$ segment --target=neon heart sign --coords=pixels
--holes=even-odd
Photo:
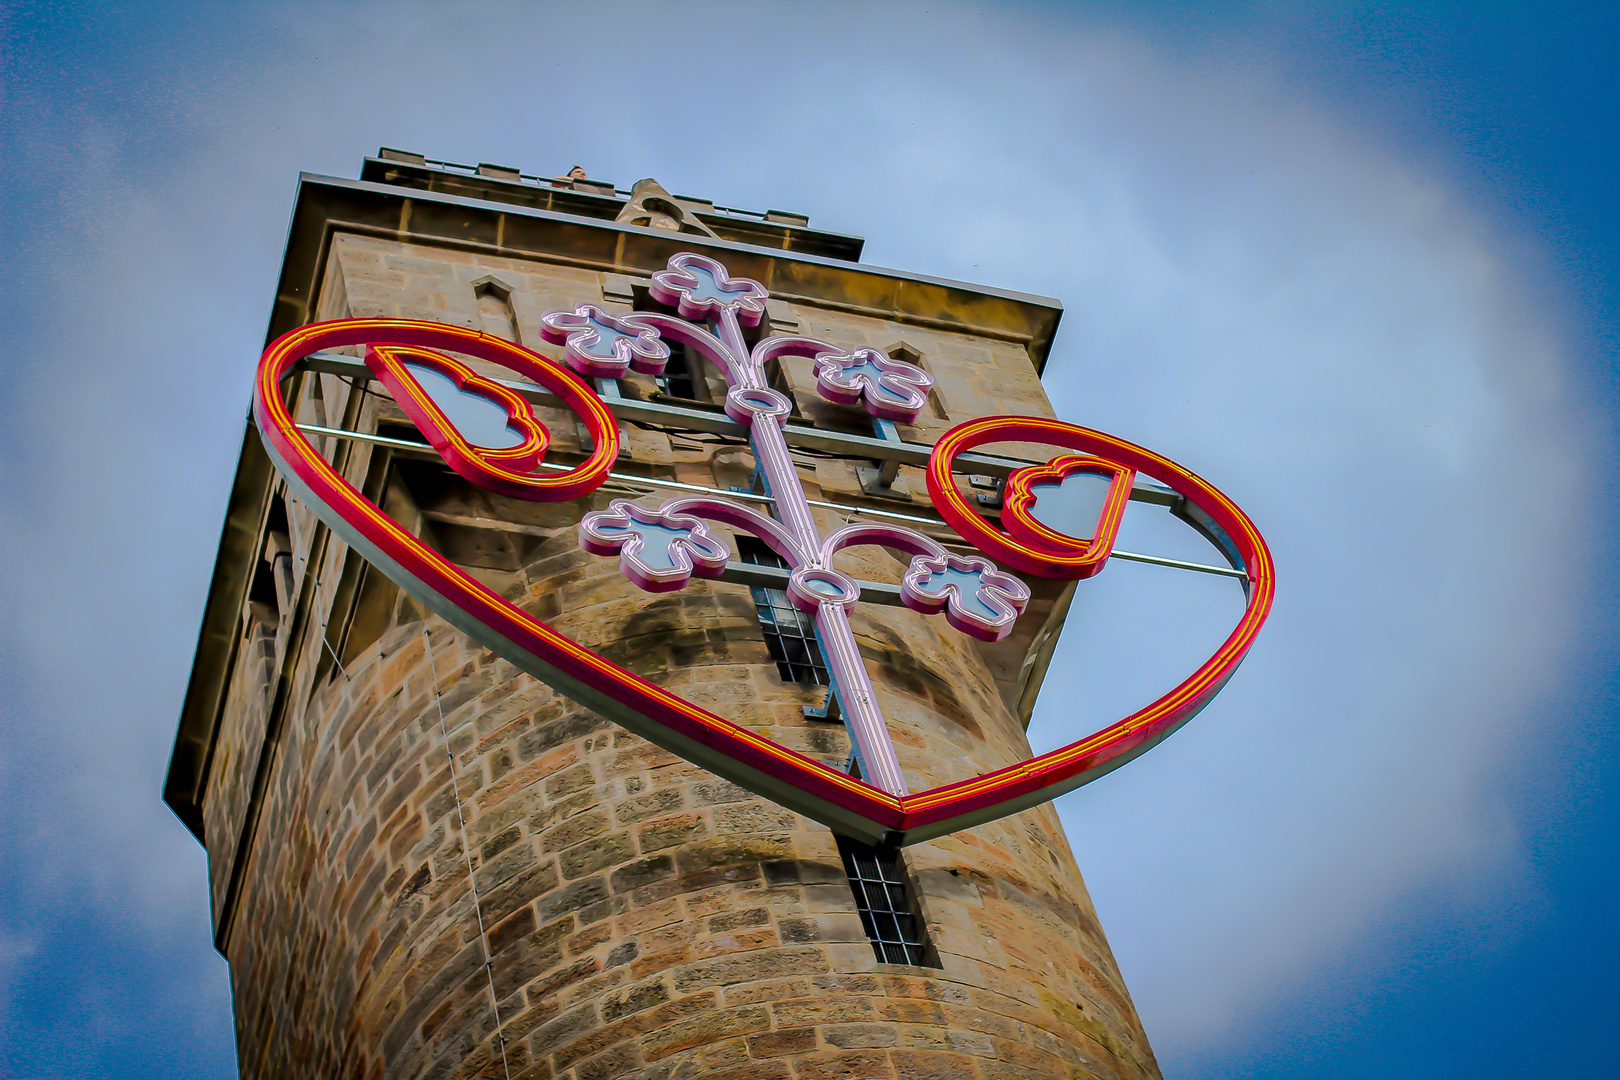
[[[767,336],[749,349],[741,327],[759,323],[767,293],[757,281],[729,276],[723,264],[685,252],[652,277],[651,295],[680,312],[613,315],[589,304],[543,316],[543,334],[564,349],[563,365],[503,339],[452,326],[407,320],[349,319],[304,326],[277,339],[264,354],[256,383],[255,417],[271,457],[291,487],[340,538],[427,607],[525,672],[659,746],[834,829],[872,842],[915,843],[1017,812],[1084,784],[1149,749],[1198,712],[1232,676],[1270,610],[1274,582],[1269,551],[1248,517],[1213,486],[1157,454],[1100,432],[1037,417],[984,417],[956,426],[935,445],[927,472],[928,489],[943,518],[988,558],[955,554],[921,532],[887,523],[857,522],[820,534],[782,431],[794,404],[765,380],[766,364],[785,355],[811,359],[822,395],[886,419],[915,420],[933,384],[926,371],[868,348],[849,351],[808,337]],[[629,369],[657,373],[670,357],[669,341],[683,344],[715,366],[728,383],[725,412],[747,429],[775,517],[715,494],[672,498],[653,510],[625,498],[583,516],[579,539],[585,551],[617,558],[626,577],[648,592],[678,591],[694,576],[717,577],[732,554],[708,522],[749,533],[779,554],[790,569],[786,591],[793,605],[811,616],[851,732],[860,778],[804,757],[619,667],[501,598],[412,535],[347,482],[299,430],[280,387],[301,359],[321,349],[367,345],[366,364],[454,470],[471,482],[512,497],[542,501],[577,499],[602,485],[619,450],[616,419],[584,378],[616,378]],[[838,552],[860,545],[879,545],[912,556],[899,589],[903,604],[984,641],[1006,637],[1031,596],[1028,586],[990,559],[1041,576],[1078,580],[1103,569],[1137,473],[1169,486],[1241,563],[1248,600],[1240,621],[1216,653],[1167,694],[1103,730],[1022,763],[918,793],[909,792],[850,623],[860,586],[833,565]],[[969,506],[950,471],[957,454],[990,442],[1016,440],[1080,451],[1010,476],[1004,533]],[[594,448],[585,461],[567,470],[536,473],[550,438],[525,399],[441,350],[498,364],[558,395],[590,431]],[[1078,472],[1107,476],[1110,487],[1092,537],[1083,540],[1057,533],[1030,513],[1039,488]],[[490,419],[471,426],[468,408]]]

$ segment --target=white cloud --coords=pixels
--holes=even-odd
[[[9,1002],[13,985],[22,966],[38,950],[38,942],[30,938],[0,930],[0,1032],[9,1026],[10,1016]]]

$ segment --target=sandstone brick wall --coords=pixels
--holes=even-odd
[[[261,621],[246,618],[243,629],[243,642],[232,677],[212,767],[209,796],[204,805],[205,834],[211,838],[209,863],[212,910],[217,923],[227,894],[227,877],[234,863],[240,821],[245,814],[264,734],[278,651],[276,631]]]
[[[905,859],[938,968],[876,963],[830,833],[632,736],[514,670],[392,590],[371,586],[354,560],[298,507],[289,507],[302,615],[271,636],[249,619],[204,803],[221,942],[231,963],[243,1077],[504,1077],[471,886],[477,886],[512,1074],[538,1080],[619,1078],[1156,1077],[1158,1073],[1054,813],[1049,806],[906,850]],[[423,471],[356,444],[330,446],[348,470],[409,526],[462,555],[481,580],[606,656],[800,752],[841,764],[849,749],[842,726],[803,717],[822,692],[782,682],[768,658],[747,588],[702,581],[675,595],[645,595],[576,544],[578,515],[615,493],[554,507],[515,503]],[[900,609],[865,608],[855,625],[906,770],[918,787],[1005,765],[1029,752],[995,656],[934,620]],[[340,235],[335,244],[320,315],[400,314],[477,325],[472,282],[494,273],[508,284],[519,338],[533,346],[539,311],[602,296],[602,275]],[[946,388],[949,415],[920,422],[920,429],[991,411],[1047,411],[1020,348],[800,307],[772,311],[834,341],[917,348]],[[693,447],[656,432],[628,431],[628,462],[713,484],[727,447]],[[379,406],[333,379],[307,379],[300,408],[359,427],[377,423]],[[848,564],[859,576],[893,580],[901,565],[879,552]],[[841,475],[835,461],[804,475],[811,484]],[[348,658],[340,669],[320,639],[324,633]],[[374,641],[343,638],[360,626],[377,627]]]

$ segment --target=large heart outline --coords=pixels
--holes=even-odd
[[[255,384],[254,416],[271,459],[292,490],[345,542],[428,609],[526,673],[656,745],[841,833],[874,843],[913,844],[1019,812],[1076,788],[1137,757],[1192,718],[1224,686],[1247,651],[1271,606],[1272,574],[1269,552],[1249,518],[1213,486],[1157,454],[1098,432],[1031,417],[987,417],[954,428],[936,447],[929,477],[971,438],[988,441],[991,422],[1015,421],[1086,444],[1070,448],[1102,453],[1170,486],[1221,529],[1237,549],[1248,577],[1248,601],[1242,619],[1217,652],[1177,687],[1141,710],[1079,741],[999,770],[903,797],[896,797],[715,715],[602,658],[486,588],[413,536],[345,480],[300,431],[279,386],[298,361],[322,349],[381,343],[447,349],[495,363],[541,383],[574,409],[595,435],[595,450],[583,465],[558,477],[557,498],[575,498],[601,484],[617,453],[617,425],[601,398],[574,372],[512,342],[459,327],[408,319],[343,319],[300,327],[275,340],[264,353]]]

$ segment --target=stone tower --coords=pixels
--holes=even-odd
[[[1145,1078],[1159,1074],[1051,805],[895,852],[855,844],[637,738],[500,661],[418,606],[292,499],[251,426],[245,437],[164,798],[207,847],[217,947],[230,961],[243,1078],[851,1078]],[[937,528],[917,464],[950,425],[986,413],[1051,414],[1038,377],[1061,310],[1049,300],[862,265],[858,238],[810,229],[802,215],[732,211],[643,182],[629,193],[576,175],[545,180],[493,165],[463,167],[384,149],[355,180],[302,176],[268,337],[316,320],[369,316],[416,318],[480,329],[556,357],[538,332],[541,313],[588,301],[614,312],[656,308],[646,281],[678,251],[707,253],[772,292],[762,329],[884,349],[930,371],[937,390],[916,424],[882,424],[817,397],[807,360],[783,359],[771,381],[797,403],[790,427],[799,472],[826,525],[867,515]],[[784,573],[743,542],[723,577],[668,594],[645,594],[577,542],[580,516],[614,497],[667,496],[673,487],[748,491],[755,469],[746,441],[718,405],[725,387],[693,356],[607,387],[624,439],[612,482],[588,499],[547,505],[494,496],[451,473],[357,358],[324,354],[309,361],[292,389],[298,421],[353,485],[479,581],[612,660],[796,751],[843,766],[851,750],[811,631],[779,597]],[[853,626],[907,772],[921,787],[1000,767],[1028,756],[1024,728],[1069,602],[1067,588],[1041,583],[1010,638],[983,645],[900,606],[884,605],[905,566],[881,552],[848,563],[879,603],[862,609]],[[581,461],[591,436],[562,411],[541,409],[556,461]],[[989,505],[997,498],[993,468],[977,480]]]

